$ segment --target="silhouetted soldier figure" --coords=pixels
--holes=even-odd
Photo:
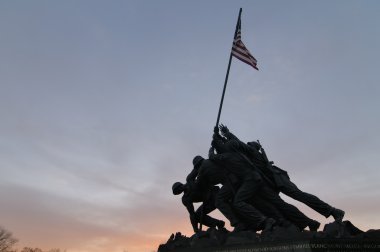
[[[192,171],[186,178],[187,182],[185,185],[179,182],[174,183],[172,187],[173,194],[176,195],[183,193],[182,202],[188,211],[190,216],[190,219],[194,232],[199,232],[198,223],[204,224],[209,227],[216,227],[221,230],[225,225],[224,221],[218,220],[208,215],[211,212],[216,209],[215,204],[215,198],[219,190],[219,186],[208,186],[195,183],[195,178],[197,177],[199,168],[204,160],[201,156],[196,156],[193,160],[194,169]],[[203,202],[195,212],[193,203],[198,203]]]
[[[183,193],[182,200],[183,205],[185,206],[189,213],[191,222],[194,232],[198,232],[199,230],[198,223],[201,223],[206,226],[220,229],[224,227],[225,224],[224,221],[218,220],[208,215],[211,212],[216,209],[215,204],[215,197],[219,190],[219,187],[215,186],[211,187],[207,192],[201,190],[197,187],[196,183],[188,183],[184,184],[177,182],[172,185],[173,194],[176,195]],[[193,203],[198,203],[203,202],[195,212]]]
[[[291,182],[287,172],[273,165],[273,162],[269,162],[264,149],[262,147],[258,142],[253,141],[246,144],[252,147],[250,152],[248,148],[241,148],[240,150],[244,152],[250,159],[254,165],[262,171],[275,185],[278,190],[288,196],[305,204],[311,208],[327,218],[331,215],[337,221],[342,221],[344,215],[344,211],[333,207],[319,199],[319,198],[311,194],[301,191],[295,184]],[[223,135],[227,141],[237,141],[244,145],[244,143],[238,139],[235,135],[231,133],[227,127],[221,124],[220,129]],[[314,229],[319,227],[319,223],[314,223],[312,228]]]
[[[209,154],[209,159],[213,161],[222,167],[228,175],[228,176],[216,199],[216,206],[231,222],[231,226],[235,227],[234,231],[239,231],[248,228],[240,220],[237,216],[238,213],[244,220],[248,221],[249,226],[257,230],[269,229],[274,225],[275,220],[264,215],[248,202],[256,195],[262,184],[262,179],[259,174],[249,167],[247,165],[245,160],[235,152],[231,151],[239,145],[239,142],[235,141],[229,141],[228,143],[224,144],[217,133],[215,132]],[[215,148],[218,154],[213,153]],[[235,191],[234,186],[238,189]]]
[[[195,167],[193,171],[189,175],[187,178],[191,180],[196,176],[195,184],[201,188],[209,188],[215,185],[221,184],[222,186],[217,195],[216,194],[215,205],[222,214],[230,221],[231,225],[235,228],[234,231],[242,230],[243,222],[241,218],[234,212],[230,203],[231,202],[222,202],[217,200],[218,197],[220,200],[220,194],[224,191],[233,191],[231,174],[229,174],[227,170],[222,167],[217,165],[214,161],[207,159],[202,159],[199,168]],[[260,217],[261,215],[263,219],[267,218],[259,213]],[[225,205],[222,204],[225,203]]]
[[[193,164],[193,169],[188,175],[186,178],[186,181],[189,182],[195,182],[196,177],[198,176],[199,170],[200,167],[204,159],[203,157],[198,155],[194,157],[192,162]]]
[[[212,145],[216,149],[219,154],[214,154],[210,150],[210,159],[216,161],[239,179],[241,184],[233,198],[233,209],[246,218],[247,216],[253,222],[260,223],[258,218],[260,217],[259,213],[256,208],[252,206],[250,200],[257,196],[259,196],[272,204],[290,221],[302,230],[308,226],[309,226],[310,230],[316,230],[315,224],[319,225],[319,223],[305,216],[299,209],[292,205],[287,203],[280,197],[276,191],[266,184],[273,184],[264,176],[262,177],[255,166],[243,153],[247,153],[253,148],[239,141],[232,140],[228,141],[223,140],[218,134],[218,129],[215,129]],[[225,191],[222,188],[216,200],[216,205],[219,210],[223,211],[224,205],[220,206],[219,202],[226,202],[227,198],[232,196],[231,192]],[[237,150],[242,150],[242,153]]]

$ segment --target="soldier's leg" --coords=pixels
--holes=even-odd
[[[328,204],[324,202],[317,197],[311,194],[302,191],[293,183],[289,180],[280,188],[282,193],[292,198],[305,204],[314,210],[327,218],[332,214],[334,208]]]
[[[215,198],[215,205],[218,210],[230,221],[231,226],[235,227],[236,226],[240,223],[241,223],[241,221],[236,214],[235,214],[230,202],[233,198],[233,189],[226,185],[223,185],[217,194]]]
[[[246,220],[249,221],[250,226],[254,226],[258,229],[260,229],[267,218],[259,211],[249,203],[250,201],[257,192],[260,187],[261,182],[253,180],[248,180],[243,182],[237,191],[233,201],[233,206],[236,212],[240,215]]]
[[[314,221],[305,215],[296,207],[286,202],[280,197],[276,191],[267,186],[263,186],[260,191],[260,195],[264,198],[272,203],[277,209],[281,211],[285,218],[293,223],[302,230],[313,223]]]
[[[216,227],[220,228],[224,227],[224,221],[219,220],[207,215],[211,212],[216,209],[215,204],[215,197],[212,197],[207,200],[196,210],[195,214],[198,222],[202,222],[202,226],[203,225],[210,227]]]
[[[254,207],[256,208],[266,216],[270,217],[276,220],[277,223],[281,225],[282,223],[284,224],[287,222],[285,216],[269,201],[265,199],[259,195],[255,195],[257,196],[254,196],[251,202]]]

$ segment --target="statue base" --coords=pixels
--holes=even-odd
[[[192,251],[207,252],[380,252],[380,240],[365,240],[365,241],[358,239],[312,239],[314,240],[302,241],[274,242],[265,242],[258,244],[242,245],[215,247],[192,249],[188,249],[176,250],[176,252],[188,252]]]
[[[283,227],[277,227],[270,231],[266,231],[259,234],[252,231],[232,232],[225,230],[208,229],[189,237],[184,236],[180,233],[172,234],[166,244],[161,244],[158,249],[158,252],[191,252],[195,251],[200,252],[380,252],[380,230],[371,230],[364,232],[357,228],[348,221],[341,223],[336,222],[325,225],[323,232],[299,231],[295,226]]]

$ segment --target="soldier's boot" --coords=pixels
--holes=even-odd
[[[291,223],[291,222],[283,218],[279,219],[278,219],[276,224],[278,224],[278,226],[284,227],[288,227],[294,224]]]
[[[272,230],[276,223],[276,221],[272,218],[266,218],[266,219],[262,221],[259,225],[264,233],[264,231],[268,231]]]
[[[332,218],[334,218],[336,222],[342,222],[343,218],[345,214],[346,213],[342,210],[335,208],[333,208],[330,215],[334,217]]]
[[[232,232],[236,232],[235,233],[237,232],[244,231],[248,230],[248,228],[244,223],[240,222],[235,226],[234,227],[234,228]]]
[[[218,229],[218,230],[222,230],[224,228],[225,224],[225,222],[220,220],[220,222],[219,220],[216,226]]]
[[[309,230],[312,231],[317,231],[320,226],[320,223],[319,222],[315,220],[311,220],[308,224]]]

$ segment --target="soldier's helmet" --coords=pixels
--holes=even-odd
[[[248,142],[247,145],[249,145],[249,146],[258,150],[260,150],[261,146],[258,142],[254,141],[250,142]]]
[[[205,159],[201,156],[195,156],[193,160],[193,163],[194,167],[195,167],[201,164],[201,162]]]
[[[172,187],[172,190],[174,195],[178,195],[182,193],[183,191],[183,184],[180,182],[175,182]]]

